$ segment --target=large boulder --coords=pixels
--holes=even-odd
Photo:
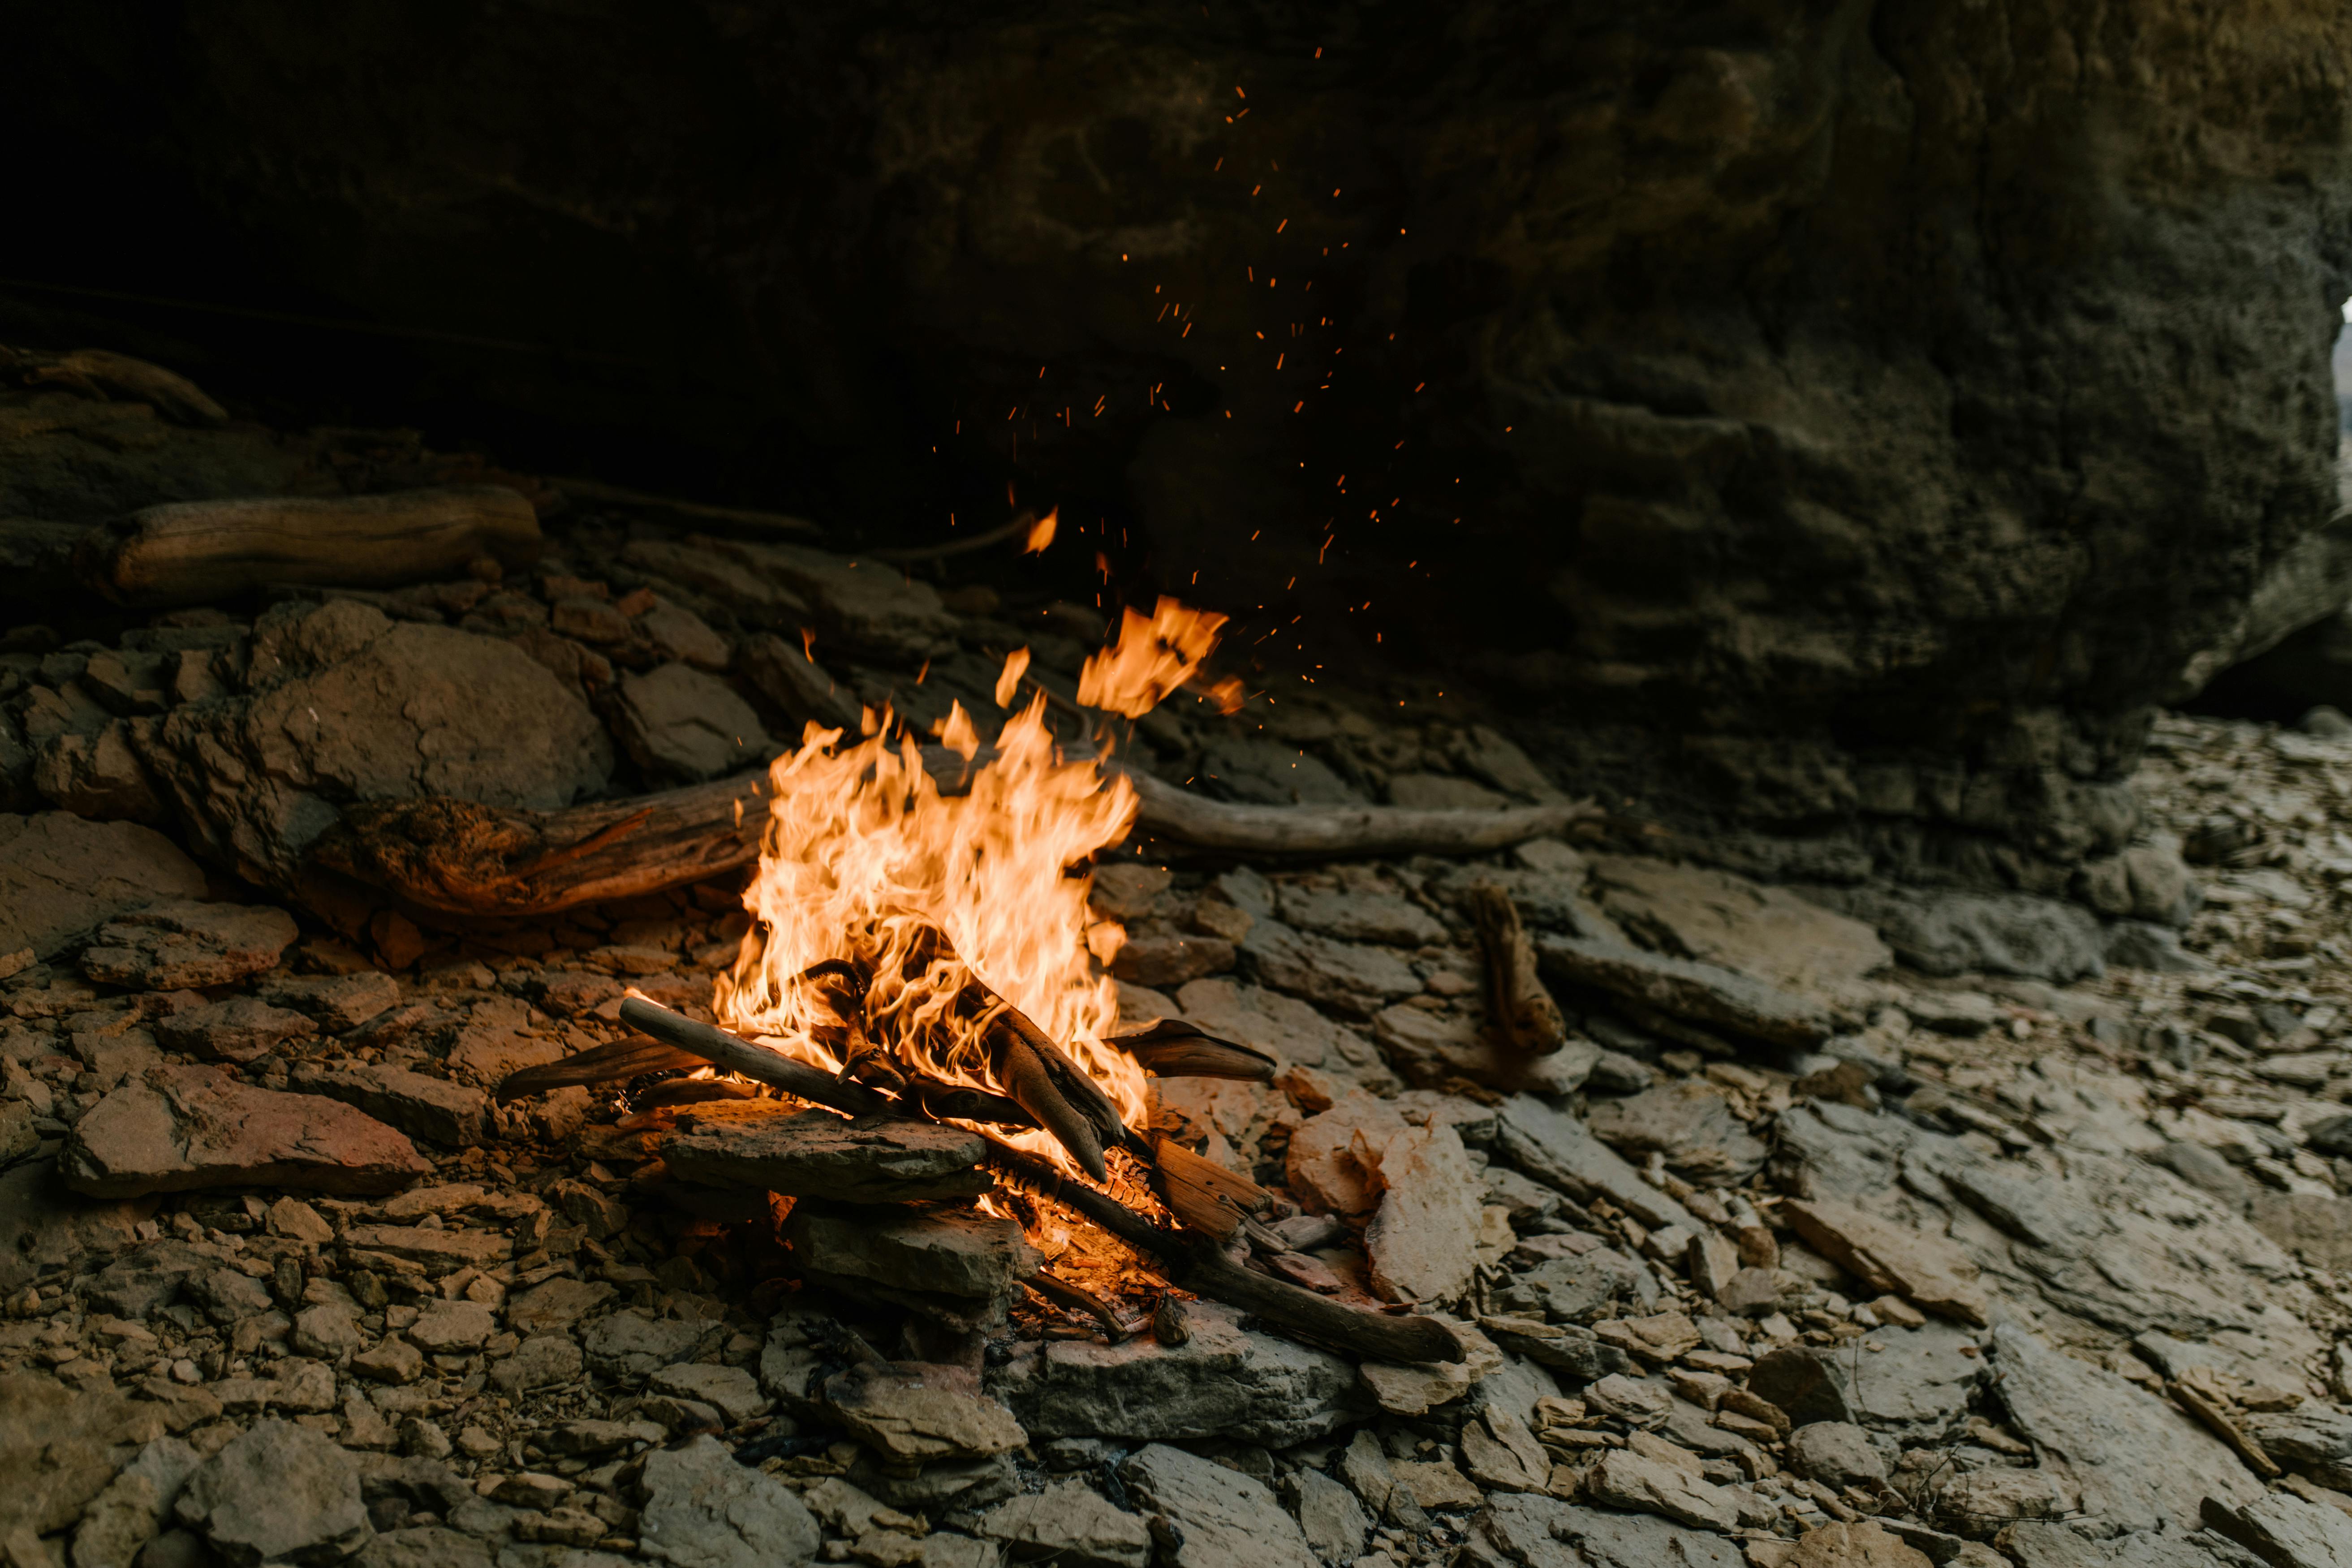
[[[163,900],[201,898],[205,885],[203,871],[173,845],[155,831],[129,822],[94,823],[63,811],[27,816],[0,815],[0,966],[11,956],[29,948],[36,958],[47,959],[110,919]]]
[[[175,803],[199,850],[259,884],[293,886],[305,851],[350,803],[442,795],[496,806],[553,809],[604,786],[613,756],[605,732],[579,694],[513,644],[446,626],[393,621],[369,605],[336,600],[323,605],[288,603],[267,612],[256,627],[246,689],[235,697],[181,706],[142,735],[143,760]]]

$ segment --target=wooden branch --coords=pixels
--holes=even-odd
[[[764,773],[748,774],[617,802],[601,802],[545,813],[492,807],[440,796],[352,805],[308,852],[317,864],[386,893],[414,910],[453,917],[528,918],[719,877],[756,859],[766,813]],[[1215,803],[1130,771],[1140,797],[1139,829],[1199,847],[1292,859],[1413,853],[1475,855],[1555,832],[1592,813],[1586,805],[1547,805],[1496,811],[1415,811],[1381,807],[1265,807]],[[968,788],[969,767],[945,748],[924,748],[926,765],[947,795]]]
[[[557,1061],[517,1071],[501,1080],[495,1093],[501,1105],[521,1097],[562,1088],[623,1081],[656,1071],[702,1067],[707,1058],[651,1038],[633,1037],[572,1054]]]
[[[1253,1311],[1284,1331],[1362,1357],[1387,1362],[1459,1362],[1465,1350],[1446,1326],[1433,1319],[1364,1311],[1230,1263],[1214,1243],[1167,1229],[1096,1189],[1066,1178],[1050,1162],[982,1135],[989,1147],[987,1163],[1018,1184],[1056,1200],[1115,1237],[1166,1263],[1178,1284]],[[879,1113],[907,1114],[908,1107],[885,1101],[879,1095],[635,996],[622,1003],[621,1022],[646,1034],[809,1100],[852,1116]]]
[[[79,349],[58,354],[0,346],[0,374],[29,387],[56,386],[103,401],[118,398],[148,404],[164,417],[183,425],[215,426],[228,423],[228,413],[188,379],[148,362],[106,350]]]
[[[1540,979],[1533,946],[1512,900],[1494,884],[1481,881],[1471,886],[1465,900],[1484,958],[1487,1014],[1491,1028],[1501,1043],[1528,1056],[1546,1056],[1559,1051],[1567,1042],[1566,1024],[1559,1009]]]
[[[524,497],[499,486],[462,486],[347,498],[263,498],[179,503],[143,508],[121,524],[92,531],[78,553],[78,565],[88,585],[117,604],[142,609],[201,605],[236,597],[272,583],[360,588],[393,586],[460,574],[484,555],[513,567],[537,558],[542,543],[536,515]]]
[[[1013,539],[1025,537],[1037,520],[1034,512],[1024,510],[1002,525],[986,531],[923,546],[869,549],[860,552],[866,557],[903,565],[971,553]]]
[[[599,802],[546,813],[505,809],[438,796],[353,805],[309,850],[314,863],[386,892],[413,910],[458,917],[531,917],[614,899],[635,897],[730,873],[755,859],[765,818],[765,773],[755,773],[618,802]]]
[[[1205,1078],[1270,1083],[1279,1068],[1276,1059],[1254,1048],[1212,1037],[1187,1020],[1163,1017],[1143,1029],[1112,1037],[1110,1041],[1130,1055],[1152,1076],[1162,1078]]]
[[[809,520],[772,511],[700,503],[625,488],[579,477],[551,478],[546,481],[570,499],[657,510],[691,519],[736,523],[769,532],[785,532],[822,538],[824,530]]]

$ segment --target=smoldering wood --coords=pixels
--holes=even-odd
[[[1568,1040],[1564,1017],[1539,976],[1534,948],[1513,900],[1493,883],[1480,882],[1471,886],[1465,900],[1482,952],[1488,1025],[1500,1042],[1528,1056],[1547,1056],[1560,1050]]]
[[[1108,1338],[1114,1345],[1134,1337],[1140,1325],[1123,1321],[1111,1305],[1092,1292],[1052,1274],[1049,1270],[1042,1268],[1023,1282],[1036,1296],[1067,1310],[1084,1312],[1095,1318],[1102,1326]]]
[[[1279,1068],[1275,1058],[1252,1047],[1212,1037],[1187,1020],[1163,1017],[1146,1028],[1112,1037],[1110,1041],[1134,1058],[1148,1074],[1162,1078],[1207,1078],[1270,1083]]]
[[[1466,1352],[1447,1327],[1434,1319],[1364,1311],[1231,1263],[1213,1241],[1160,1226],[1090,1186],[1066,1180],[1051,1163],[990,1137],[986,1163],[1015,1185],[1052,1198],[1130,1246],[1160,1260],[1177,1285],[1242,1307],[1300,1339],[1381,1362],[1459,1362]],[[622,1022],[641,1032],[820,1105],[856,1117],[892,1110],[881,1097],[638,997],[622,1002]]]
[[[446,486],[379,496],[258,498],[176,503],[150,507],[86,534],[77,550],[77,568],[88,586],[121,605],[147,609],[218,603],[273,584],[360,588],[386,587],[462,575],[472,562],[487,556],[508,567],[525,565],[541,552],[542,542],[536,515],[528,500],[503,486]]]
[[[1152,1140],[1152,1189],[1186,1226],[1222,1242],[1230,1240],[1253,1217],[1271,1211],[1277,1202],[1271,1193],[1171,1139],[1160,1137]]]
[[[57,387],[102,401],[120,400],[146,403],[165,418],[183,425],[215,427],[228,423],[228,412],[188,379],[149,362],[110,351],[84,348],[59,353],[0,345],[0,378],[28,387]]]

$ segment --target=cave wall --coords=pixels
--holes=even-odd
[[[1745,826],[1755,868],[1845,878],[1872,868],[2047,888],[2137,826],[2126,785],[2147,713],[2238,627],[2265,575],[2336,510],[2331,348],[2352,276],[2352,12],[2288,0],[1749,0],[1738,4],[1207,5],[681,5],[618,0],[495,5],[94,2],[0,18],[15,144],[51,146],[15,204],[55,276],[142,293],[342,314],[435,335],[296,353],[250,320],[176,318],[212,381],[303,376],[362,405],[424,406],[656,477],[810,510],[847,538],[920,538],[1052,500],[1120,596],[1165,588],[1311,633],[1306,657],[1480,678],[1564,771]]]

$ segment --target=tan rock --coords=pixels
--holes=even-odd
[[[1586,1475],[1586,1492],[1603,1506],[1659,1514],[1690,1526],[1728,1531],[1738,1525],[1738,1510],[1729,1493],[1675,1465],[1626,1449],[1605,1450]]]
[[[384,1194],[407,1185],[432,1170],[405,1137],[354,1109],[317,1097],[261,1089],[238,1083],[222,1068],[159,1067],[107,1095],[74,1125],[58,1160],[67,1185],[94,1197],[121,1197],[225,1186],[272,1185],[346,1194]]]
[[[1354,1216],[1371,1213],[1381,1202],[1380,1159],[1391,1142],[1408,1129],[1388,1102],[1360,1091],[1348,1094],[1328,1110],[1308,1119],[1293,1135],[1286,1161],[1290,1189],[1313,1210]]]
[[[1391,1137],[1381,1153],[1380,1173],[1384,1191],[1364,1236],[1375,1294],[1391,1302],[1452,1302],[1467,1286],[1475,1265],[1483,1215],[1483,1185],[1453,1127],[1410,1127]]]
[[[291,916],[276,908],[178,900],[159,902],[107,922],[81,958],[82,969],[92,980],[144,990],[195,989],[235,983],[274,967],[281,952],[299,933]]]
[[[1893,962],[1893,952],[1868,923],[1841,915],[1780,888],[1768,888],[1727,872],[1643,858],[1601,856],[1591,861],[1591,880],[1606,912],[1639,939],[1664,952],[1746,973],[1789,989],[1844,996],[1856,994],[1858,981]]]
[[[1780,1209],[1807,1243],[1877,1289],[1895,1291],[1927,1312],[1982,1326],[1988,1322],[1989,1297],[1977,1281],[1979,1269],[1955,1243],[1875,1218],[1849,1205],[1825,1200],[1783,1202]]]
[[[1391,1461],[1391,1468],[1395,1481],[1423,1510],[1475,1508],[1484,1501],[1481,1492],[1449,1458],[1429,1461]]]
[[[1009,1451],[1026,1444],[1027,1433],[1005,1406],[980,1392],[976,1376],[965,1368],[902,1362],[886,1367],[865,1364],[838,1374],[825,1384],[826,1405],[854,1436],[887,1459],[915,1463],[942,1458],[980,1458]]]
[[[0,955],[29,951],[36,958],[49,958],[110,919],[156,902],[201,897],[205,886],[204,872],[169,840],[150,828],[125,821],[94,822],[60,811],[26,816],[0,815]]]
[[[1806,1531],[1780,1562],[1780,1568],[1931,1568],[1931,1559],[1873,1521],[1865,1519],[1849,1523],[1835,1522]]]

